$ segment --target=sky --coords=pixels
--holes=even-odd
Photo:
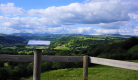
[[[138,0],[0,0],[0,33],[6,34],[19,33],[42,33],[63,34],[75,34],[94,35],[111,34],[132,35],[138,36]]]

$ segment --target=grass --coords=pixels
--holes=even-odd
[[[16,49],[16,47],[5,47],[2,49]]]
[[[82,40],[104,40],[106,39],[96,38],[85,38]]]
[[[70,40],[66,43],[56,47],[56,48],[53,49],[67,50],[71,50],[70,49],[69,47],[65,47],[65,44],[70,45],[74,44],[75,43],[77,42],[73,39]],[[87,38],[81,37],[83,38],[79,38],[79,41],[92,40],[104,40],[106,39],[94,38]],[[81,48],[82,46],[78,47],[76,48]]]
[[[88,80],[138,80],[138,75],[137,77],[138,71],[125,69],[113,67],[100,65],[99,65],[92,67],[88,68]],[[41,74],[41,80],[83,80],[83,69],[81,68],[70,68],[68,69],[62,69],[49,71],[42,73]],[[33,78],[31,77],[27,79],[24,80],[33,80]]]
[[[60,42],[55,43],[56,45],[57,46],[53,49],[56,49],[60,50],[58,49],[63,50],[71,50],[73,47],[71,45],[77,44],[78,40],[80,44],[82,40],[82,43],[84,41],[91,40],[89,41],[95,40],[93,41],[97,40],[97,41],[101,40],[105,40],[106,39],[96,38],[90,38],[82,37],[78,37],[80,38],[75,38],[68,40],[62,41],[62,43]],[[77,46],[79,47],[75,47],[77,48],[81,48],[83,46]],[[66,46],[64,45],[68,45],[68,47]],[[65,43],[64,44],[64,42],[65,42]],[[85,45],[85,47],[86,47],[86,46]],[[70,47],[71,47],[71,48],[70,49]]]
[[[124,60],[126,61],[138,63],[138,60]]]
[[[63,46],[58,46],[55,48],[54,49],[66,50],[70,50],[70,48],[69,47],[65,47],[65,45],[61,45]]]
[[[48,49],[50,47],[48,46],[32,46],[28,45],[30,46],[26,46],[26,48],[31,49]]]
[[[129,52],[138,51],[138,45],[134,46],[127,51]]]
[[[6,62],[5,61],[4,66],[8,66],[8,62]]]

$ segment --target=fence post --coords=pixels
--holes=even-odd
[[[38,49],[35,49],[34,52],[34,62],[33,75],[33,80],[40,80],[41,68],[41,54],[42,50]]]
[[[88,80],[88,56],[86,55],[84,56],[83,57],[83,80]]]

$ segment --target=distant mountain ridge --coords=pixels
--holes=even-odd
[[[14,34],[9,34],[12,35],[34,35],[30,33],[12,33]]]
[[[76,35],[89,36],[117,36],[120,37],[118,36],[122,37],[120,36],[125,37],[138,37],[138,36],[131,35],[127,35],[115,34],[109,34],[97,35],[93,35],[79,34],[59,34],[45,33],[14,33],[9,35],[18,35],[22,36],[29,35],[35,35],[33,36],[38,35]]]

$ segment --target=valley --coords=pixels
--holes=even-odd
[[[45,40],[52,41],[48,50],[42,50],[42,55],[46,55],[65,56],[81,56],[86,55],[90,56],[97,57],[112,59],[120,60],[137,61],[138,57],[138,39],[136,36],[114,35],[86,35],[64,34],[60,35],[62,34],[35,35],[30,35],[32,34],[26,35],[17,34],[13,35],[9,35],[1,34],[0,37],[0,54],[21,55],[32,55],[34,54],[34,50],[26,49],[26,45],[29,39],[30,40]],[[17,80],[25,78],[27,78],[33,75],[33,63],[25,62],[0,62],[0,79],[7,80],[5,79]],[[80,70],[82,67],[82,62],[69,63],[67,62],[59,63],[61,62],[52,62],[54,63],[48,62],[43,62],[41,65],[42,70],[40,71],[45,74],[44,72],[63,69],[71,70],[71,71],[79,68]],[[89,64],[90,71],[98,65],[95,64]],[[115,74],[115,72],[113,69],[113,74]],[[124,78],[127,79],[131,79],[129,78]],[[81,76],[80,74],[77,76]],[[134,80],[138,79],[138,78],[134,79]],[[103,79],[99,79],[97,80],[101,80]],[[101,68],[103,67],[102,65]],[[50,73],[45,73],[48,74]]]

